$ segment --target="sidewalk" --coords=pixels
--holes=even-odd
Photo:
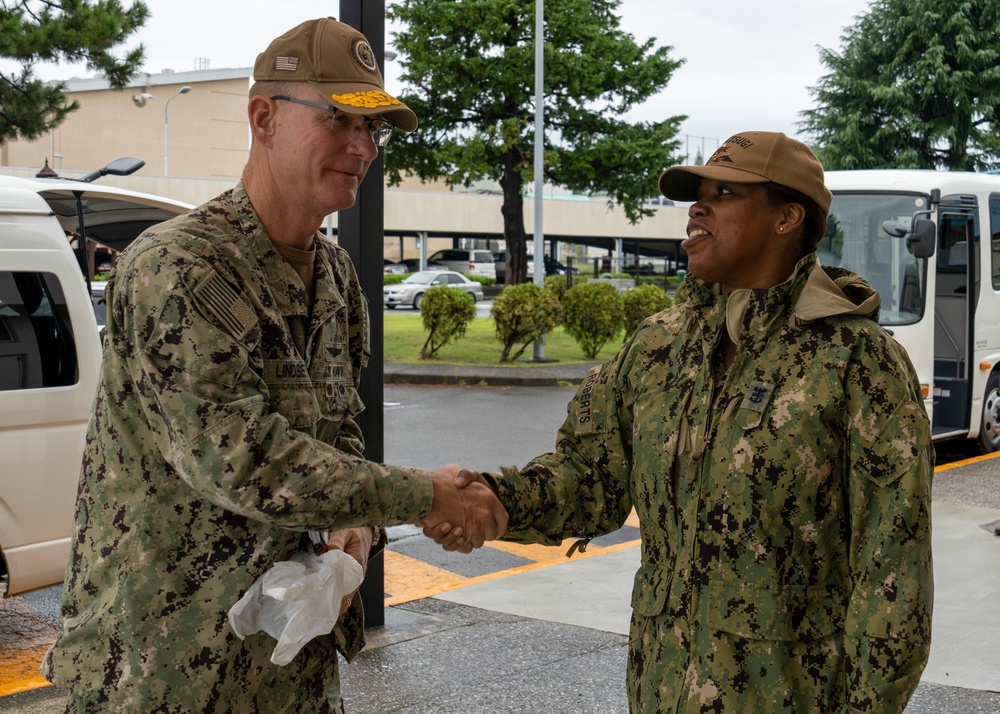
[[[600,362],[568,363],[552,362],[534,366],[526,364],[522,366],[461,366],[429,363],[413,364],[386,363],[383,368],[383,382],[388,384],[431,385],[506,386],[563,386],[582,382],[589,370]]]

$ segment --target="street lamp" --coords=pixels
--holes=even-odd
[[[545,271],[544,266],[543,199],[544,179],[543,175],[544,165],[544,6],[544,0],[535,0],[535,111],[534,144],[534,282],[537,286],[544,286]],[[538,361],[544,360],[544,334],[533,342],[533,360]]]
[[[176,97],[191,91],[191,86],[182,86],[179,91],[165,101],[152,95],[151,93],[145,92],[133,96],[133,100],[136,106],[140,108],[144,107],[147,100],[154,100],[160,102],[164,105],[164,129],[163,133],[164,143],[164,176],[169,176],[168,165],[168,113],[169,103]]]

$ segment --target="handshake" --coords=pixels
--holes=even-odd
[[[432,539],[446,550],[467,553],[482,546],[485,541],[499,539],[506,531],[508,515],[504,506],[479,472],[463,469],[456,465],[449,465],[432,473],[433,497],[431,510],[417,525],[423,527],[424,535]]]

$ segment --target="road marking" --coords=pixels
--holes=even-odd
[[[978,456],[959,461],[957,461],[935,467],[934,471],[935,473],[947,470],[961,466],[969,465],[1000,457],[1000,451],[992,453]]]
[[[385,563],[385,581],[384,588],[386,596],[384,603],[387,607],[421,598],[417,594],[425,592],[444,592],[458,586],[468,579],[463,576],[434,566],[412,557],[388,549],[384,551]]]
[[[35,675],[34,677],[24,678],[4,684],[0,684],[0,697],[6,696],[28,691],[45,687],[52,686],[51,683],[39,675]],[[45,650],[43,649],[39,655],[34,667],[36,672]]]
[[[565,539],[559,546],[550,546],[538,544],[522,544],[499,541],[488,542],[487,547],[514,555],[536,562],[549,562],[556,561],[561,554],[565,560],[565,554],[569,548],[577,539]],[[473,553],[471,557],[476,557]]]
[[[490,541],[484,547],[520,557],[534,562],[522,566],[473,577],[466,577],[394,551],[391,542],[385,552],[385,576],[384,589],[387,597],[384,602],[387,607],[434,596],[470,584],[492,580],[544,567],[548,567],[568,562],[567,552],[577,538],[568,538],[555,547],[537,544],[523,544],[501,541]],[[604,547],[590,543],[585,551],[576,551],[574,558],[595,556],[637,546],[641,540],[634,540]],[[634,508],[623,525],[638,528],[640,522]],[[476,552],[465,557],[476,558]]]
[[[457,587],[495,580],[500,578],[567,563],[571,560],[563,554],[556,558],[516,567],[507,570],[490,573],[468,579]],[[580,559],[600,556],[636,547],[641,544],[641,540],[633,540],[605,547],[589,546],[585,552],[576,551],[572,559]]]
[[[0,585],[0,654],[0,697],[49,685],[39,674],[40,663],[45,653],[58,637],[60,628],[39,612],[21,597],[3,598]]]

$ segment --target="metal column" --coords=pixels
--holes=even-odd
[[[372,461],[381,462],[384,457],[383,378],[383,305],[382,294],[383,280],[384,172],[383,155],[382,150],[372,163],[358,195],[355,207],[338,213],[338,242],[349,254],[357,270],[363,291],[368,297],[371,315],[371,356],[367,369],[362,372],[360,396],[366,408],[357,421],[365,439],[365,456]],[[340,0],[340,21],[359,29],[368,39],[384,77],[385,0]],[[365,611],[366,626],[384,625],[384,559],[380,556],[369,561],[361,593]]]

